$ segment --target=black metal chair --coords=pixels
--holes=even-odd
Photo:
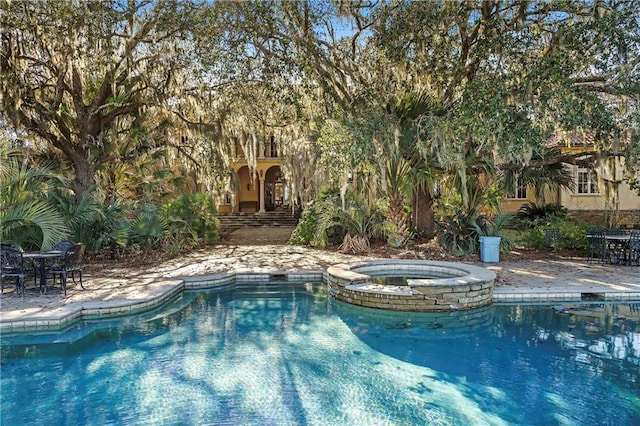
[[[588,236],[590,248],[589,259],[589,263],[597,258],[600,259],[600,263],[603,264],[609,256],[608,248],[607,246],[604,232],[596,232],[589,235]]]
[[[630,264],[630,257],[628,240],[618,238],[632,235],[631,234],[631,230],[623,228],[612,228],[604,231],[605,237],[605,242],[607,247],[609,262],[613,264],[623,264],[627,265]]]
[[[85,289],[83,285],[82,278],[82,271],[87,266],[83,262],[85,248],[84,244],[80,243],[76,243],[73,257],[67,270],[67,272],[71,272],[71,277],[74,284],[76,283],[75,276],[75,272],[79,272],[79,283],[82,289]]]
[[[56,276],[59,275],[60,277],[60,284],[65,296],[66,296],[66,290],[67,278],[68,270],[71,266],[76,250],[75,244],[67,249],[64,256],[62,262],[54,264],[51,266],[48,272],[53,276],[54,283],[55,285]]]
[[[22,252],[17,249],[3,244],[0,248],[0,264],[1,268],[0,275],[0,293],[2,293],[4,289],[5,281],[8,278],[16,280],[16,292],[24,298],[24,282],[25,276],[23,268],[23,261]]]
[[[640,232],[631,232],[628,247],[628,256],[627,260],[629,265],[640,266]]]
[[[75,246],[76,243],[70,240],[62,240],[52,245],[51,249],[55,251],[60,251],[64,253],[69,249]],[[60,261],[55,262],[51,260],[42,260],[42,262],[45,262],[45,270],[49,271],[56,268],[59,268]],[[39,275],[37,272],[38,268],[36,264],[33,264],[33,268],[35,272],[34,275],[34,284],[37,284],[37,279]]]
[[[70,272],[73,281],[75,284],[75,272],[79,272],[79,283],[82,289],[85,289],[82,282],[82,270],[85,266],[82,262],[84,251],[84,245],[80,243],[73,243],[73,245],[66,249],[64,257],[62,262],[52,266],[49,272],[53,275],[55,284],[56,275],[60,275],[60,283],[65,295],[66,295],[67,278]]]

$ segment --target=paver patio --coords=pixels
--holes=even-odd
[[[24,299],[8,292],[0,300],[0,325],[4,327],[13,322],[39,318],[53,318],[68,313],[70,309],[85,309],[89,306],[114,306],[146,300],[165,293],[180,284],[180,278],[220,273],[304,271],[316,272],[338,263],[352,262],[373,258],[369,256],[357,256],[310,248],[277,244],[264,244],[268,237],[258,238],[253,230],[246,230],[245,235],[216,246],[161,263],[153,267],[136,269],[115,267],[94,273],[89,269],[84,279],[86,291],[73,284],[68,285],[66,298],[57,290],[42,295],[34,291],[28,292]],[[498,276],[494,292],[494,300],[521,301],[524,294],[529,296],[523,300],[546,300],[545,294],[567,294],[592,296],[596,295],[615,294],[623,300],[640,300],[640,267],[592,264],[585,259],[551,257],[541,260],[506,261],[493,264],[475,263],[493,270]],[[271,239],[277,238],[277,232],[286,234],[287,230],[267,231]]]

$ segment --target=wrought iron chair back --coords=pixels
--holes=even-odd
[[[73,245],[66,249],[64,258],[61,264],[55,265],[50,271],[53,275],[55,280],[55,275],[60,275],[60,283],[65,295],[66,295],[66,287],[68,274],[71,273],[72,280],[75,284],[75,272],[79,272],[79,282],[82,289],[85,290],[82,281],[82,271],[85,266],[82,262],[84,253],[84,245],[80,243],[73,243]]]
[[[74,242],[70,240],[63,240],[61,241],[56,243],[52,245],[52,250],[57,250],[65,252],[70,248],[75,246]]]
[[[76,243],[73,257],[72,257],[70,265],[67,266],[67,272],[71,272],[71,276],[74,283],[76,283],[75,274],[77,271],[79,275],[79,283],[82,289],[84,290],[82,279],[83,270],[87,265],[83,261],[85,248],[84,244],[80,243]]]
[[[628,242],[629,254],[628,261],[629,265],[633,265],[640,266],[640,232],[632,232],[630,235],[629,244]]]
[[[63,240],[53,244],[51,248],[52,250],[59,251],[66,253],[67,249],[74,247],[75,243],[70,240]],[[64,258],[61,257],[62,261],[54,259],[49,259],[41,260],[41,262],[44,262],[45,268],[48,271],[55,269],[58,269],[63,266]],[[34,284],[36,284],[38,277],[37,271],[39,267],[36,263],[32,262],[31,267],[33,268],[34,272],[33,276],[34,280]]]
[[[49,272],[53,275],[55,283],[56,274],[60,276],[60,281],[61,287],[66,297],[67,274],[72,265],[74,257],[76,256],[76,252],[77,250],[74,242],[70,247],[66,249],[64,257],[61,263],[56,264],[52,266]]]
[[[3,291],[6,278],[16,278],[16,291],[24,297],[24,281],[23,258],[22,252],[17,249],[3,244],[0,248],[0,293]]]
[[[604,232],[596,232],[589,235],[590,251],[589,258],[589,262],[597,258],[601,260],[599,262],[603,264],[609,255]]]

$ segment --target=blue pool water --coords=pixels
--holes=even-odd
[[[127,318],[83,322],[62,333],[1,336],[1,425],[159,424],[310,425],[515,425],[625,425],[640,424],[640,304],[564,306],[561,312],[548,306],[493,306],[477,310],[444,314],[387,312],[354,307],[329,299],[322,284],[278,285],[240,287],[233,290],[184,293],[161,310]]]

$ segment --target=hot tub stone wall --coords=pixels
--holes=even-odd
[[[355,305],[381,309],[401,311],[447,311],[476,308],[488,305],[492,302],[495,273],[484,268],[459,263],[447,262],[400,260],[377,260],[344,265],[338,265],[328,268],[326,279],[330,295],[338,300]],[[407,286],[382,285],[368,282],[372,275],[415,275],[420,274],[425,276],[446,274],[451,278],[409,279]]]

